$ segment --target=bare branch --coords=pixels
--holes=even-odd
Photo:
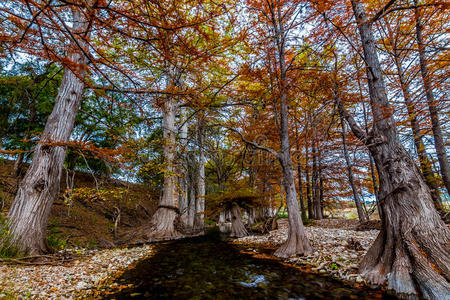
[[[273,149],[262,146],[254,142],[248,140],[244,137],[242,133],[235,129],[231,127],[226,126],[221,124],[218,124],[218,125],[223,127],[230,131],[234,132],[234,133],[238,134],[243,142],[252,146],[260,150],[262,150],[268,152],[272,154],[276,157],[279,158],[279,153]]]

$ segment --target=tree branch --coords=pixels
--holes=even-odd
[[[361,128],[353,117],[345,108],[342,104],[341,100],[337,92],[334,92],[335,96],[335,99],[340,115],[344,117],[346,120],[355,136],[362,142],[365,144],[367,143],[368,137],[366,133]]]
[[[384,16],[386,12],[389,8],[390,7],[397,1],[395,0],[390,0],[380,11],[379,10],[371,20],[370,18],[369,24],[371,24],[375,22],[383,16]]]
[[[250,141],[249,141],[244,137],[242,133],[235,129],[224,125],[219,125],[239,135],[241,139],[244,143],[248,144],[260,150],[262,150],[268,152],[272,154],[276,157],[279,158],[279,153],[276,151],[270,148],[264,147],[254,142]]]

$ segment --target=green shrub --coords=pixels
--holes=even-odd
[[[11,244],[11,241],[12,237],[10,233],[8,223],[7,225],[7,220],[1,213],[0,216],[0,257],[3,258],[11,258],[19,256],[19,250],[17,246]]]

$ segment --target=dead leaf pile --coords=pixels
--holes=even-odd
[[[346,228],[354,228],[346,222],[341,228],[337,228],[339,221],[332,220],[332,224],[324,224],[324,227],[310,226],[305,228],[308,237],[313,247],[313,253],[308,256],[293,256],[285,262],[295,265],[305,265],[309,266],[314,270],[320,273],[327,273],[337,278],[354,282],[361,282],[364,280],[356,273],[359,263],[366,252],[375,239],[379,232],[378,230],[373,230],[361,232]],[[237,239],[234,242],[245,244],[272,246],[279,246],[287,240],[288,230],[287,220],[283,219],[279,221],[279,229],[272,231],[265,235],[250,236]]]
[[[140,247],[119,249],[95,250],[74,249],[65,251],[73,252],[73,255],[78,255],[80,259],[76,259],[69,263],[57,266],[49,265],[30,266],[16,265],[0,265],[0,299],[10,296],[21,299],[73,299],[78,294],[95,286],[108,278],[115,276],[115,274],[125,269],[134,262],[142,258],[150,256],[152,252],[153,245],[145,245]]]

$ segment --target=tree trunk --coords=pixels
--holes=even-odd
[[[371,175],[374,194],[376,200],[377,208],[380,219],[382,218],[382,212],[379,199],[378,190],[379,192],[377,175],[375,172],[375,168],[373,158],[369,151],[369,166]],[[364,129],[367,136],[369,133],[368,119],[367,115],[366,106],[364,101],[362,89],[361,84],[361,80],[359,76],[358,75],[358,80],[357,78],[359,93],[361,98],[361,102],[363,110],[364,125]],[[356,62],[356,67],[359,74],[359,67],[357,63]]]
[[[296,157],[297,163],[297,171],[298,181],[299,197],[300,207],[301,211],[302,219],[305,220],[307,219],[306,210],[304,203],[303,194],[302,172],[302,171],[300,159],[301,155],[298,137],[298,132],[296,127],[296,140],[297,138],[296,145],[296,149],[297,153]]]
[[[380,284],[387,280],[388,284],[388,289],[393,290],[400,296],[406,298],[417,297],[418,289],[426,299],[445,299],[450,293],[450,287],[448,283],[450,279],[450,251],[448,245],[450,241],[450,232],[441,219],[434,206],[429,190],[413,160],[405,149],[401,145],[397,136],[395,121],[392,116],[392,109],[389,104],[379,61],[377,55],[371,29],[362,4],[360,0],[351,0],[361,38],[366,65],[372,111],[374,118],[373,134],[367,137],[350,116],[346,115],[347,120],[356,136],[365,142],[373,156],[378,172],[380,180],[380,190],[379,194],[381,207],[383,211],[382,229],[376,240],[363,259],[360,266],[360,272],[369,281],[376,284]]]
[[[196,198],[197,200],[196,193],[195,182],[194,178],[194,174],[191,174],[190,188],[190,192],[188,206],[188,215],[187,224],[188,228],[192,229],[194,228],[196,209]]]
[[[287,241],[273,254],[276,256],[286,258],[296,254],[308,254],[312,252],[312,248],[306,234],[299,212],[294,178],[293,173],[289,136],[287,92],[285,89],[286,79],[285,44],[284,40],[285,36],[283,27],[280,8],[278,8],[278,22],[274,22],[274,26],[279,57],[280,71],[280,126],[279,130],[280,140],[280,151],[278,157],[282,167],[283,181],[284,187],[286,194],[286,202],[288,210],[288,219],[289,225]]]
[[[432,83],[429,75],[425,53],[425,45],[422,32],[423,28],[419,9],[417,6],[417,0],[415,0],[416,36],[418,47],[420,70],[423,82],[431,120],[434,142],[443,181],[448,193],[450,193],[450,169],[446,152],[444,140],[435,99],[432,88]]]
[[[10,232],[12,237],[12,243],[17,246],[20,251],[34,255],[51,251],[46,239],[46,230],[51,207],[60,187],[60,179],[67,148],[63,144],[68,142],[73,129],[76,115],[83,95],[84,83],[79,79],[85,75],[84,68],[88,60],[72,40],[72,50],[68,57],[74,66],[64,68],[63,79],[58,91],[53,110],[46,123],[44,131],[39,142],[36,146],[32,162],[19,188],[8,214]],[[83,35],[88,29],[82,13],[73,10],[73,32]],[[88,50],[84,41],[78,40],[78,44]],[[58,145],[55,143],[63,143]]]
[[[179,181],[180,191],[179,195],[179,199],[180,219],[183,224],[187,224],[188,205],[189,191],[189,163],[187,149],[187,140],[188,130],[187,121],[185,118],[185,109],[182,109],[182,115],[181,122],[183,122],[182,126],[181,126],[179,135],[181,148],[180,153],[181,166],[179,168],[180,172]]]
[[[398,50],[394,50],[394,60],[397,70],[402,92],[407,110],[416,150],[418,155],[420,167],[426,183],[430,189],[432,198],[435,206],[438,211],[443,211],[442,202],[438,185],[435,175],[432,169],[432,163],[427,154],[420,130],[420,126],[411,96],[409,89],[409,85],[405,77],[398,55]]]
[[[19,153],[15,161],[13,169],[13,176],[17,178],[21,176],[22,170],[24,155],[23,153]]]
[[[352,164],[351,164],[348,152],[346,138],[346,126],[344,122],[342,115],[341,117],[342,136],[343,142],[343,150],[346,163],[349,182],[353,193],[354,199],[356,205],[358,216],[360,222],[364,222],[368,220],[367,216],[364,212],[361,203],[354,181],[354,177],[352,168]]]
[[[316,140],[314,136],[313,141],[312,149],[313,161],[313,174],[312,178],[313,196],[313,208],[315,219],[319,220],[323,219],[321,207],[320,188],[320,180],[319,175],[320,177],[319,171],[320,173],[318,166],[318,152],[316,146]]]
[[[247,223],[249,227],[253,226],[256,222],[256,209],[253,207],[248,210],[248,221]]]
[[[199,229],[204,229],[205,198],[205,165],[204,142],[204,125],[205,127],[203,116],[201,116],[198,122],[198,136],[199,158],[199,169],[197,185],[197,193],[195,209],[195,217],[194,228]]]
[[[156,239],[166,239],[175,238],[181,236],[175,225],[177,218],[179,217],[178,200],[177,190],[175,185],[176,181],[175,152],[176,147],[175,132],[176,134],[175,121],[177,107],[173,98],[167,98],[163,107],[163,128],[164,148],[165,168],[163,194],[161,198],[157,209],[150,222],[150,227],[146,235],[149,240]],[[168,82],[171,81],[170,75],[168,75]]]
[[[240,209],[238,205],[234,204],[233,205],[231,209],[231,217],[232,227],[230,237],[234,237],[238,238],[248,236],[248,233],[242,221],[242,217]]]
[[[322,166],[320,162],[319,167],[319,195],[320,211],[321,217],[323,220],[324,214],[324,209],[323,205],[324,201],[324,193],[323,182],[324,184],[323,177]]]
[[[312,202],[312,198],[311,185],[310,176],[309,157],[309,147],[307,143],[306,146],[305,156],[306,160],[306,165],[305,169],[306,183],[307,201],[308,217],[310,219],[315,219],[314,211],[313,209]]]

